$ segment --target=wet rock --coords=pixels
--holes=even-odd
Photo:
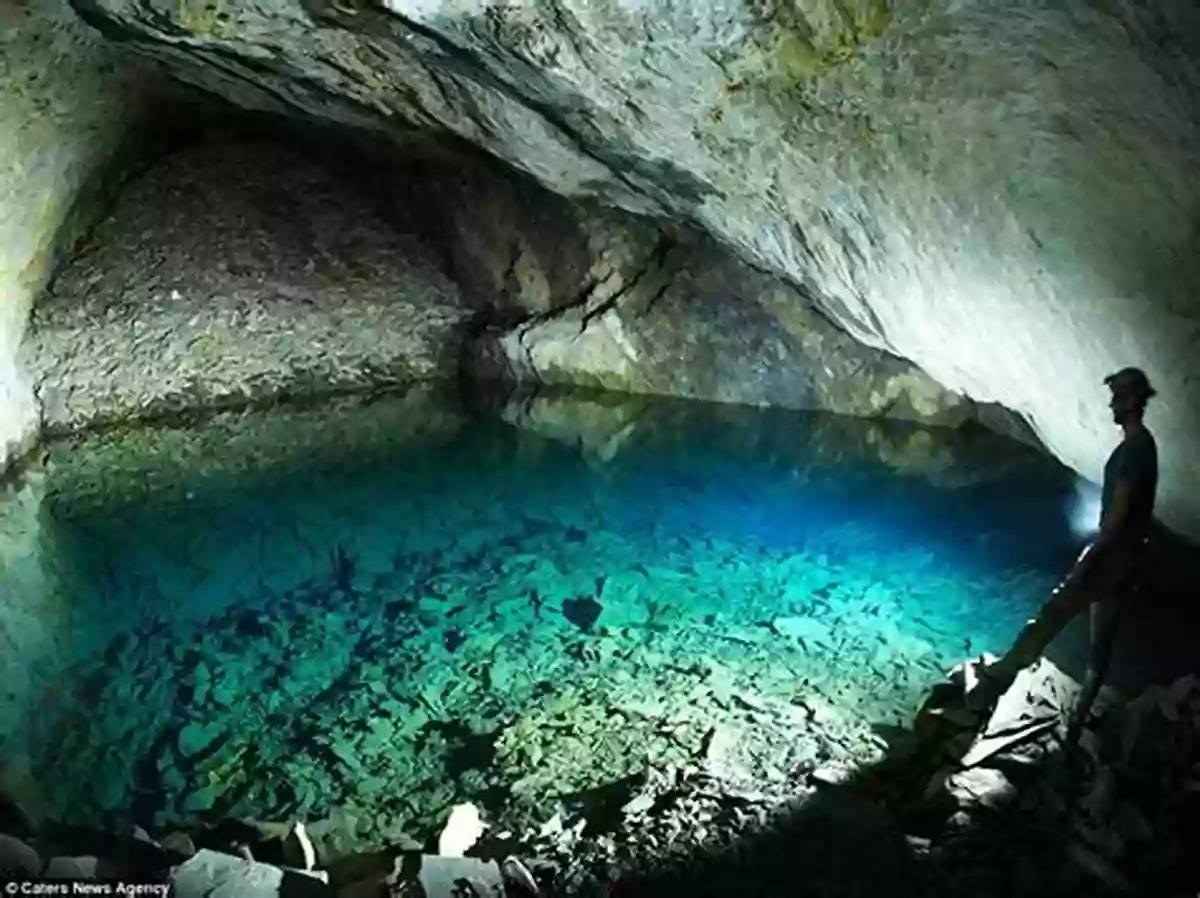
[[[9,877],[35,876],[42,870],[42,862],[37,852],[23,841],[11,836],[0,834],[0,878]]]
[[[499,865],[494,861],[487,861],[475,858],[428,855],[422,857],[417,879],[425,898],[457,898],[465,894],[477,898],[505,898],[505,883]]]
[[[845,784],[853,777],[855,770],[851,765],[844,763],[832,762],[818,767],[809,774],[809,780],[817,784],[832,786]]]
[[[501,866],[501,872],[508,892],[512,895],[524,898],[537,898],[540,894],[540,888],[533,874],[526,865],[518,858],[510,856],[504,860]]]
[[[201,724],[193,722],[186,725],[180,732],[178,742],[178,749],[181,756],[187,758],[197,754],[210,746],[222,732],[222,727],[215,724]]]
[[[945,786],[950,796],[959,806],[968,808],[977,806],[996,808],[1006,805],[1016,798],[1016,789],[1006,776],[999,771],[988,768],[975,767],[952,774],[945,780]]]
[[[53,857],[46,865],[42,875],[48,878],[79,879],[84,880],[102,878],[115,872],[111,865],[94,856],[80,856],[78,857]]]
[[[179,898],[225,898],[232,895],[241,898],[271,898],[284,894],[300,896],[331,896],[335,894],[324,882],[308,875],[286,871],[276,866],[220,853],[207,849],[202,849],[176,869],[172,877],[175,895]]]
[[[165,850],[172,852],[185,858],[189,858],[196,853],[196,848],[190,836],[184,832],[174,831],[163,837],[160,843]]]

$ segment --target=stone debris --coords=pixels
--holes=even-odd
[[[532,873],[524,863],[518,858],[510,856],[504,860],[501,871],[509,891],[525,898],[538,898],[541,891],[539,886]]]
[[[979,807],[997,807],[1015,800],[1015,788],[1003,773],[993,769],[974,767],[948,775],[945,780],[945,786],[954,802],[962,808]]]
[[[438,838],[439,854],[422,853],[411,841],[374,854],[335,853],[318,846],[337,828],[328,821],[244,824],[244,834],[229,837],[229,851],[193,847],[189,836],[177,830],[157,841],[144,830],[135,830],[129,841],[160,854],[154,865],[174,883],[179,898],[221,898],[228,895],[275,896],[291,890],[310,895],[523,898],[546,895],[602,894],[599,885],[705,852],[718,854],[769,830],[782,815],[802,814],[817,793],[826,789],[852,808],[876,787],[856,782],[873,776],[870,763],[843,758],[772,779],[764,765],[773,762],[731,728],[711,727],[700,735],[688,763],[655,763],[603,789],[559,796],[550,813],[522,830],[498,832],[483,823],[478,807],[463,803],[452,808]],[[1164,885],[1200,873],[1191,853],[1200,829],[1200,686],[1193,677],[1149,689],[1128,703],[1108,695],[1094,727],[1083,731],[1073,756],[1061,744],[1075,689],[1061,671],[1043,660],[1025,675],[987,723],[979,742],[1016,732],[1024,735],[976,758],[947,759],[922,788],[879,797],[870,818],[888,807],[895,823],[941,815],[942,828],[903,836],[908,851],[962,877],[963,887],[985,895],[1002,879],[1027,895],[1067,881],[1117,894],[1166,894]],[[132,871],[115,858],[57,854],[53,845],[1,835],[0,864],[23,875],[103,877]],[[791,716],[767,699],[756,698],[745,708],[763,728],[779,727],[781,741],[795,738]],[[1011,812],[1027,834],[1011,833],[1002,846],[986,835],[989,818]],[[301,867],[240,856],[290,842]]]
[[[930,778],[923,800],[948,802],[947,831],[965,831],[974,815],[1019,805],[1027,827],[1053,833],[1076,870],[1095,886],[1127,894],[1165,894],[1162,889],[1184,877],[1200,883],[1200,865],[1187,856],[1200,836],[1200,796],[1188,787],[1200,769],[1200,689],[1194,676],[1184,677],[1167,686],[1151,686],[1133,700],[1123,703],[1110,692],[1102,693],[1093,727],[1083,730],[1076,746],[1063,745],[1079,685],[1044,659],[1022,673],[998,703],[984,727],[970,739],[966,752],[943,754],[943,766]],[[956,671],[954,679],[960,687],[971,681],[966,667]]]

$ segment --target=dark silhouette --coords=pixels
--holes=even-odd
[[[1143,422],[1147,401],[1156,394],[1144,372],[1137,368],[1125,368],[1104,379],[1111,392],[1110,406],[1114,422],[1122,428],[1125,437],[1108,458],[1105,468],[1098,534],[1080,555],[1036,617],[1028,622],[1004,657],[984,671],[985,686],[977,699],[989,705],[1009,686],[1021,670],[1037,661],[1062,630],[1083,611],[1089,611],[1091,655],[1085,684],[1073,716],[1073,734],[1085,723],[1109,669],[1118,625],[1145,574],[1148,543],[1152,527],[1158,472],[1156,441]]]

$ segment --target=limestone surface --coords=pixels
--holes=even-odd
[[[851,338],[792,286],[745,264],[706,236],[589,204],[574,204],[494,163],[471,156],[399,163],[365,152],[355,175],[353,159],[317,149],[330,132],[294,129],[303,154],[287,144],[286,136],[202,105],[210,129],[198,129],[197,143],[153,163],[117,195],[108,218],[93,229],[38,303],[20,358],[33,377],[45,432],[54,435],[89,426],[295,396],[388,388],[415,381],[459,377],[528,385],[582,386],[634,393],[831,411],[861,417],[910,419],[954,426],[979,414],[975,403],[941,387],[914,365]]]
[[[1161,510],[1168,522],[1200,535],[1199,417],[1195,415],[1198,247],[1197,113],[1200,10],[1188,0],[1132,1],[1052,8],[1013,2],[848,3],[819,0],[799,5],[721,0],[681,4],[580,0],[519,4],[473,0],[393,0],[377,5],[300,0],[226,0],[219,4],[74,0],[87,19],[191,79],[243,102],[373,129],[403,139],[432,129],[478,145],[563,194],[692,224],[805,291],[854,338],[913,361],[938,383],[980,401],[1001,403],[1024,416],[1059,459],[1096,480],[1113,439],[1101,379],[1127,363],[1145,366],[1161,392],[1153,420],[1162,450]]]
[[[109,218],[96,228],[80,254],[56,276],[48,293],[38,302],[23,354],[34,377],[46,429],[51,433],[152,415],[296,395],[378,387],[453,376],[466,323],[472,315],[428,246],[372,214],[370,197],[342,186],[333,175],[278,146],[216,141],[168,157],[122,191]]]
[[[469,374],[523,384],[580,386],[622,392],[827,411],[867,418],[889,417],[953,425],[977,416],[978,408],[961,394],[945,389],[914,365],[882,350],[861,344],[830,320],[802,291],[737,259],[728,249],[704,234],[587,203],[572,203],[496,166],[456,167],[428,163],[414,179],[409,204],[426,211],[431,223],[430,241],[441,248],[468,301],[484,311],[482,327],[464,353]]]
[[[28,446],[38,427],[38,414],[29,378],[17,363],[17,352],[34,298],[41,291],[58,256],[88,218],[88,188],[97,172],[104,168],[142,110],[142,83],[137,70],[118,63],[118,55],[57,0],[39,0],[0,6],[0,471]]]

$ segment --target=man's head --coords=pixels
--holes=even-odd
[[[1139,368],[1127,367],[1105,378],[1104,382],[1111,390],[1110,406],[1115,424],[1122,425],[1142,417],[1148,400],[1156,394],[1145,373]]]

